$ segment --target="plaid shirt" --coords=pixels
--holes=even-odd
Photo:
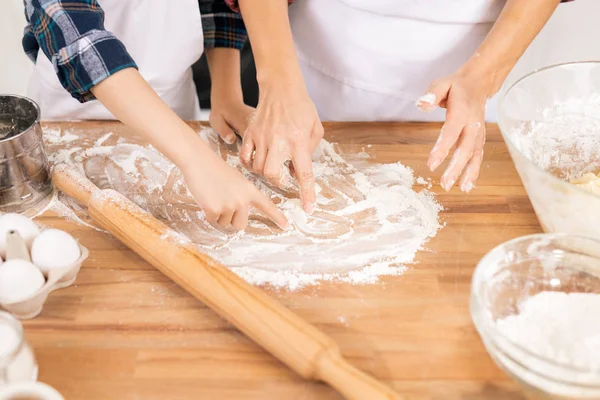
[[[123,44],[111,33],[104,29],[104,12],[96,0],[24,0],[25,10],[27,21],[22,42],[24,50],[30,59],[35,62],[40,50],[51,60],[62,85],[76,99],[83,103],[94,98],[90,89],[111,75],[123,69],[137,66]],[[199,0],[204,36],[204,48],[224,47],[241,49],[246,41],[246,30],[240,15],[235,13],[221,0]]]

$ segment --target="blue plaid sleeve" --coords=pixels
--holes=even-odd
[[[242,49],[244,45],[247,37],[247,33],[244,23],[240,14],[231,10],[224,0],[199,0],[200,10],[202,17],[202,22],[204,38],[204,45],[205,49],[219,47]]]
[[[26,17],[28,22],[23,39],[23,48],[31,60],[36,61],[40,49],[51,61],[62,85],[74,98],[83,103],[95,99],[90,89],[113,74],[126,68],[138,68],[122,43],[111,33],[104,29],[104,12],[96,0],[24,0]]]

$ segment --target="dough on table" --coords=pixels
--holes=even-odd
[[[571,183],[593,194],[600,195],[600,173],[597,175],[593,173],[586,173],[579,178],[571,181]]]

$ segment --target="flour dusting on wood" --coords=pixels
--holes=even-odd
[[[291,290],[318,283],[324,280],[363,284],[376,282],[380,276],[402,274],[425,244],[441,227],[437,216],[441,208],[427,188],[430,182],[415,178],[411,169],[399,163],[390,164],[354,163],[346,161],[331,143],[323,141],[313,156],[317,188],[317,208],[310,217],[302,211],[297,184],[284,189],[277,188],[243,168],[238,157],[240,143],[230,146],[225,144],[208,128],[199,133],[224,160],[243,174],[272,199],[287,215],[295,229],[285,232],[253,210],[247,231],[235,233],[226,232],[210,225],[188,191],[181,173],[174,165],[151,146],[141,144],[140,140],[122,138],[112,133],[97,135],[80,132],[45,129],[45,139],[52,164],[64,163],[75,166],[100,188],[116,190],[169,226],[178,234],[188,238],[203,251],[230,268],[250,283],[285,288]],[[419,191],[412,190],[415,184],[426,186]]]

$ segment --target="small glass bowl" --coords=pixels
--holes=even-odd
[[[565,234],[540,234],[517,238],[492,249],[479,263],[474,273],[471,294],[471,316],[487,350],[498,366],[520,383],[531,397],[537,399],[600,399],[600,368],[566,364],[534,353],[509,339],[496,327],[496,320],[519,313],[519,305],[532,296],[547,291],[570,293],[582,292],[600,294],[600,241],[593,239]],[[600,309],[596,315],[589,315],[589,318],[600,318]]]

